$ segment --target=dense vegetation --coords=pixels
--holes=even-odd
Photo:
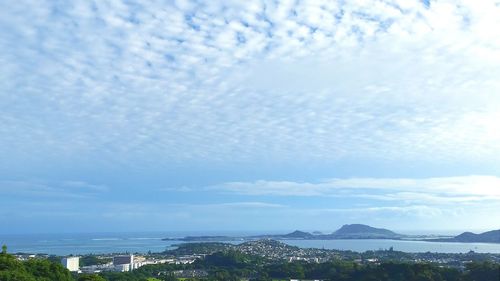
[[[18,261],[14,256],[7,254],[5,246],[4,246],[0,255],[0,281],[50,281],[54,280],[61,281],[73,281],[74,279],[69,271],[64,268],[61,264],[52,262],[46,259],[31,259],[27,261]]]
[[[290,262],[269,263],[259,257],[250,257],[237,253],[229,252],[224,254],[218,253],[197,262],[196,268],[204,268],[209,272],[210,280],[239,280],[243,278],[249,278],[256,281],[300,279],[318,279],[340,281],[375,281],[379,280],[390,281],[495,281],[500,280],[500,265],[492,262],[468,263],[465,271],[426,263],[408,263],[386,262],[375,265],[362,265],[352,262],[337,261],[322,263]]]
[[[380,264],[362,265],[353,262],[337,261],[322,263],[290,262],[280,262],[272,261],[259,257],[247,255],[234,251],[220,252],[210,255],[189,265],[175,265],[169,264],[144,266],[132,272],[119,273],[115,272],[106,272],[99,275],[73,275],[59,264],[48,259],[31,259],[27,261],[19,261],[4,250],[0,255],[0,281],[154,281],[163,280],[172,281],[177,279],[174,275],[174,271],[195,269],[206,273],[207,277],[192,280],[201,280],[210,281],[215,280],[228,281],[246,279],[261,281],[300,279],[317,279],[337,281],[474,281],[500,281],[500,265],[492,262],[483,262],[469,263],[464,270],[424,263],[413,263],[385,262]]]

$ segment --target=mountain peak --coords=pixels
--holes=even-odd
[[[390,230],[380,228],[375,228],[367,225],[361,224],[345,224],[331,235],[341,238],[394,238],[402,236]]]
[[[284,237],[291,238],[309,238],[313,236],[313,235],[307,232],[302,231],[298,230],[295,230],[294,232],[284,235]]]
[[[460,242],[475,242],[496,243],[500,243],[500,229],[498,230],[494,230],[478,234],[477,234],[470,232],[465,232],[451,239],[452,240]]]

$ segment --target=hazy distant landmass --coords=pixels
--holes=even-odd
[[[451,242],[474,243],[500,243],[500,230],[491,230],[493,231],[488,231],[483,233],[477,234],[470,232],[465,232],[457,236],[451,238],[433,239],[428,241],[443,242]]]
[[[398,239],[404,237],[404,235],[398,234],[390,230],[382,228],[375,228],[367,225],[359,224],[347,224],[349,225],[344,225],[339,229],[333,233],[327,236],[333,239]]]
[[[418,240],[434,242],[451,242],[474,243],[500,243],[500,230],[495,230],[477,234],[466,232],[454,237],[445,237],[437,238],[433,235],[408,235],[400,234],[390,230],[382,228],[377,228],[362,224],[346,224],[334,232],[329,234],[323,234],[318,232],[312,233],[297,230],[288,234],[244,236],[188,236],[181,238],[165,238],[162,240],[172,240],[190,242],[231,241],[246,241],[263,239],[286,240],[327,240],[350,239],[373,239],[410,240]]]
[[[286,234],[282,236],[284,238],[288,238],[292,239],[296,238],[303,239],[312,239],[316,236],[310,233],[297,230],[291,233],[287,234]]]
[[[181,238],[166,238],[163,240],[192,241],[227,241],[250,240],[264,239],[287,240],[291,239],[314,240],[352,239],[400,239],[406,237],[405,235],[399,234],[387,229],[381,228],[377,228],[361,224],[349,224],[343,225],[340,229],[330,234],[321,234],[317,232],[313,234],[311,233],[297,230],[289,234],[245,236],[241,237],[223,236],[188,236]]]

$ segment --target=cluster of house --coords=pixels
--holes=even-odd
[[[97,273],[105,271],[125,272],[134,270],[141,267],[145,265],[154,264],[172,263],[176,263],[177,261],[173,259],[147,259],[141,256],[127,255],[121,255],[119,256],[114,256],[112,262],[104,264],[96,265],[84,266],[80,267],[79,262],[80,257],[68,257],[62,258],[61,262],[65,268],[73,272],[84,273]]]

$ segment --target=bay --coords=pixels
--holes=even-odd
[[[8,246],[9,252],[40,253],[56,255],[67,255],[72,254],[79,255],[92,253],[96,254],[115,253],[136,253],[159,252],[173,248],[175,244],[184,243],[176,240],[164,241],[160,239],[167,237],[183,237],[189,235],[216,235],[216,233],[174,232],[136,232],[132,233],[96,233],[74,234],[50,234],[0,235],[0,243]],[[303,248],[319,248],[345,250],[361,252],[372,250],[382,250],[392,248],[397,251],[412,252],[465,253],[471,251],[482,253],[500,253],[500,244],[480,243],[457,243],[393,240],[361,240],[280,240],[285,243]],[[225,233],[222,235],[248,235],[248,233]],[[242,243],[240,241],[225,241],[234,244]]]
[[[444,242],[433,242],[406,240],[372,239],[351,239],[353,240],[345,239],[341,240],[281,240],[290,245],[297,246],[303,248],[318,248],[344,250],[349,250],[359,252],[363,252],[371,250],[386,250],[392,247],[395,251],[399,251],[411,253],[436,252],[441,253],[465,253],[471,251],[479,253],[500,253],[500,244],[486,243],[466,243]]]

